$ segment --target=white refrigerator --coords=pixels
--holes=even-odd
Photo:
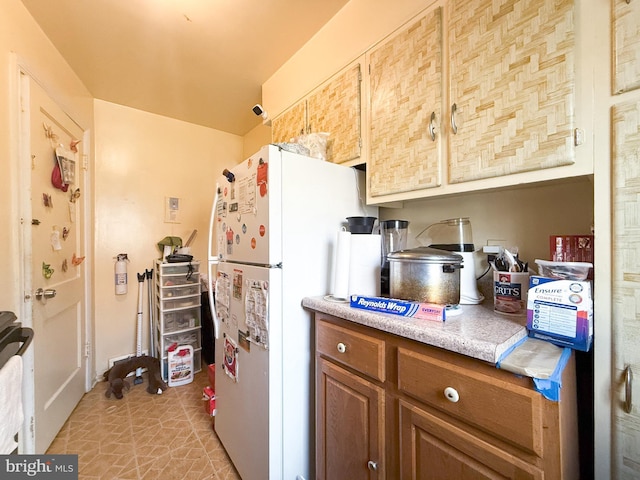
[[[313,330],[310,313],[301,307],[302,297],[330,294],[333,261],[338,232],[346,223],[346,216],[372,215],[378,210],[365,207],[364,188],[360,189],[363,175],[357,170],[282,150],[276,145],[268,145],[242,163],[229,169],[219,180],[211,218],[210,250],[209,261],[209,279],[215,278],[215,304],[214,311],[216,381],[215,385],[216,405],[215,430],[243,480],[307,480],[315,477],[315,440]]]

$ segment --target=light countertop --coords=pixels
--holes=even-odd
[[[386,332],[495,364],[503,353],[520,340],[527,336],[525,315],[519,316],[504,315],[494,312],[492,303],[484,301],[488,305],[462,305],[460,315],[448,316],[444,322],[417,319],[351,308],[347,302],[330,301],[323,297],[305,297],[302,302],[302,307],[331,315]]]

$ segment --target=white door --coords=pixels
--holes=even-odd
[[[630,101],[613,107],[613,206],[613,298],[613,342],[614,376],[612,380],[613,400],[613,450],[612,455],[613,479],[640,479],[640,352],[638,348],[640,344],[640,240],[640,101]]]
[[[84,255],[84,228],[82,222],[84,216],[82,142],[72,146],[72,142],[83,139],[83,131],[30,77],[22,76],[21,89],[23,118],[21,135],[31,150],[20,162],[30,162],[30,173],[23,167],[25,185],[23,195],[29,195],[29,200],[25,199],[22,213],[24,236],[25,270],[31,269],[25,276],[24,289],[27,315],[33,316],[24,323],[32,325],[35,333],[33,343],[33,376],[26,381],[33,381],[33,405],[25,407],[27,412],[33,411],[33,431],[31,441],[35,453],[44,453],[85,392],[86,360],[84,345],[86,336],[85,313],[85,263],[80,261]],[[61,182],[68,186],[66,192],[53,185]],[[63,164],[59,174],[54,172],[55,164]]]

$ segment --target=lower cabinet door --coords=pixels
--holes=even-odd
[[[381,387],[322,358],[318,358],[317,396],[318,400],[317,413],[317,480],[360,480],[385,479],[384,451],[384,409],[385,393]]]
[[[494,446],[410,403],[399,399],[400,441],[400,478],[405,479],[438,480],[445,479],[468,480],[495,479],[508,479],[531,480],[544,478],[543,472],[538,468]]]

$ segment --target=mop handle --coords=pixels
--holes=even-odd
[[[142,274],[138,273],[137,276],[139,284],[138,312],[137,321],[137,335],[136,356],[142,356],[142,330],[143,308],[143,292],[145,275],[143,272]]]
[[[152,283],[151,283],[154,270],[153,269],[149,270],[145,270],[146,278],[148,282],[148,291],[149,313],[149,354],[151,357],[155,357],[154,327],[154,315]]]

